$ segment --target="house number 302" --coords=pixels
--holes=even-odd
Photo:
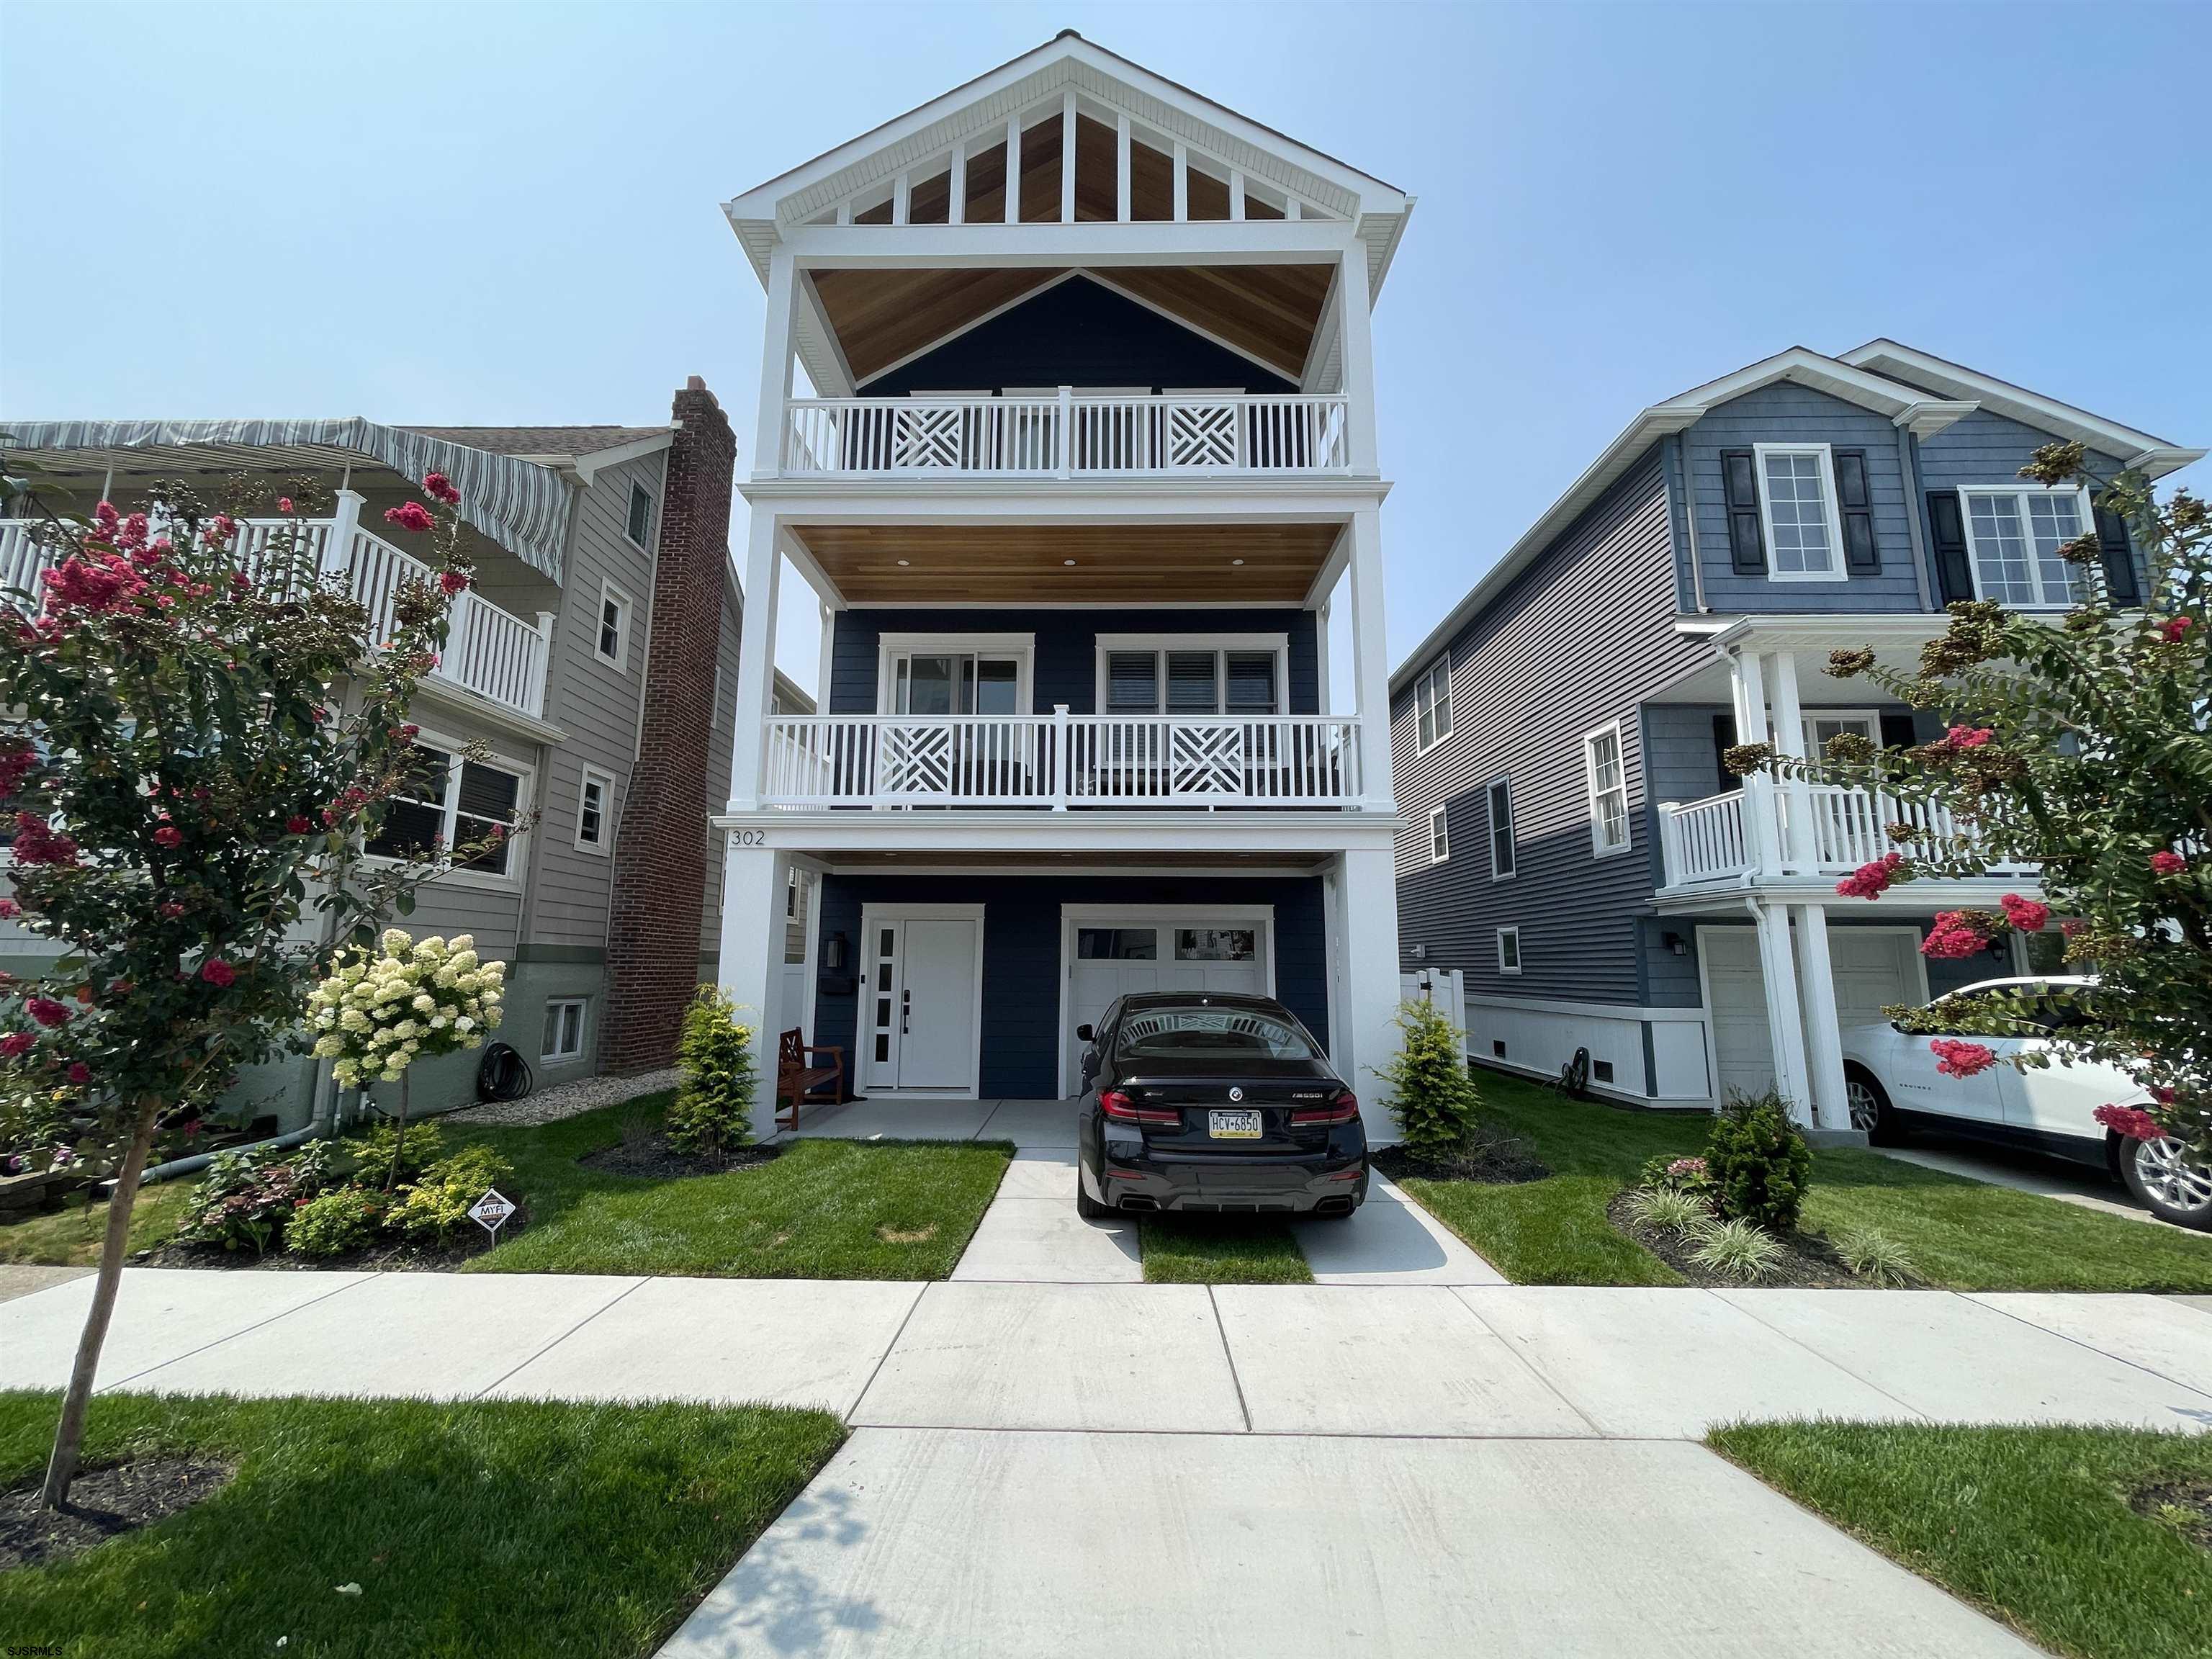
[[[766,831],[759,830],[739,830],[731,832],[732,845],[741,847],[765,847],[768,843]]]

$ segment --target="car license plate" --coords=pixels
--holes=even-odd
[[[1213,1110],[1209,1113],[1209,1134],[1212,1139],[1257,1139],[1261,1137],[1261,1119],[1258,1110]]]

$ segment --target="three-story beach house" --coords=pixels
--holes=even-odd
[[[847,1049],[853,1087],[871,1098],[1064,1097],[1079,1085],[1077,1030],[1121,992],[1162,986],[1249,990],[1279,996],[1372,1094],[1371,1069],[1392,1051],[1398,951],[1390,860],[1397,820],[1389,756],[1370,313],[1413,204],[1401,191],[1068,33],[732,200],[726,213],[768,297],[745,562],[746,605],[728,805],[720,981],[763,1024]],[[770,705],[778,582],[787,565],[820,602],[820,713],[780,716]],[[1334,599],[1351,608],[1351,684],[1328,684],[1328,622]]]

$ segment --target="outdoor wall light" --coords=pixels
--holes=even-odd
[[[823,945],[823,966],[825,970],[833,973],[842,972],[845,967],[848,946],[847,935],[842,931],[835,931]]]
[[[1414,943],[1407,947],[1407,955],[1416,961],[1425,961],[1427,954],[1427,948],[1425,943]]]
[[[1688,945],[1680,934],[1672,931],[1662,933],[1662,944],[1670,952],[1678,957],[1686,956]]]

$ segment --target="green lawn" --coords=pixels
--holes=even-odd
[[[236,1479],[204,1504],[62,1564],[0,1573],[0,1641],[91,1659],[184,1659],[184,1656],[290,1654],[328,1659],[641,1659],[652,1653],[837,1448],[844,1431],[827,1413],[705,1407],[160,1398],[102,1395],[91,1411],[87,1451],[95,1462],[145,1450],[193,1454],[235,1465]],[[57,1409],[56,1395],[0,1393],[0,1486],[33,1479],[42,1465]]]
[[[2113,1429],[1816,1423],[1741,1425],[1714,1431],[1708,1443],[1757,1475],[1869,1544],[2057,1651],[2091,1659],[2194,1659],[2212,1651],[2212,1553],[2169,1526],[2134,1513],[2127,1499],[2141,1487],[2172,1480],[2212,1484],[2212,1438]]]
[[[1141,1248],[1144,1278],[1152,1283],[1249,1284],[1312,1283],[1312,1273],[1289,1226],[1279,1222],[1260,1222],[1232,1218],[1165,1216],[1141,1222]]]
[[[1929,1282],[1959,1290],[2212,1291],[2212,1237],[2197,1237],[1907,1164],[1867,1150],[1838,1148],[1817,1151],[1803,1224],[1824,1234],[1874,1226],[1896,1240]],[[1664,1285],[1682,1282],[1674,1272],[1609,1224],[1605,1208],[1654,1154],[1686,1155],[1701,1152],[1709,1122],[1703,1114],[1665,1114],[1569,1099],[1533,1082],[1479,1070],[1475,1076],[1493,1125],[1525,1139],[1553,1176],[1519,1187],[1407,1180],[1405,1188],[1510,1278],[1523,1283]]]
[[[927,1280],[949,1274],[994,1194],[1013,1150],[1009,1143],[864,1142],[803,1139],[768,1164],[715,1175],[654,1180],[584,1170],[575,1158],[617,1142],[627,1115],[664,1109],[671,1097],[660,1095],[530,1128],[444,1125],[447,1150],[477,1142],[491,1146],[514,1164],[516,1175],[502,1189],[527,1201],[531,1224],[495,1249],[468,1262],[466,1271]],[[79,1208],[0,1228],[0,1261],[64,1262],[95,1260],[105,1207]],[[133,1220],[133,1249],[162,1243],[174,1231],[190,1182],[180,1181],[147,1190]]]

